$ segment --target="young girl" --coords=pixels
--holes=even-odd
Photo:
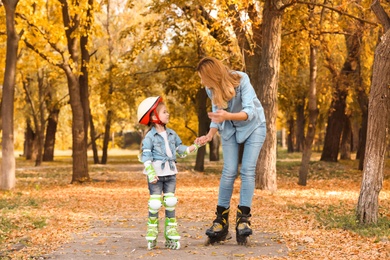
[[[150,197],[148,202],[149,208],[149,216],[147,224],[147,231],[146,238],[148,242],[148,249],[155,248],[157,241],[159,220],[158,213],[163,204],[165,208],[165,230],[164,234],[166,239],[165,246],[172,249],[180,249],[180,236],[177,230],[177,223],[175,215],[175,207],[178,201],[175,196],[177,167],[176,169],[176,152],[181,159],[197,150],[199,146],[195,144],[188,146],[183,145],[181,140],[174,130],[165,127],[169,120],[169,114],[166,107],[162,101],[162,97],[156,97],[150,97],[142,101],[138,108],[137,114],[139,123],[150,127],[142,142],[140,161],[143,162],[145,167],[144,172],[147,176]]]

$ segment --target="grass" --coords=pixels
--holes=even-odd
[[[368,237],[375,237],[377,242],[381,239],[390,237],[390,219],[383,216],[379,216],[377,224],[359,224],[359,222],[356,218],[355,209],[346,209],[344,205],[340,204],[339,206],[331,206],[325,209],[319,209],[315,214],[319,222],[323,224],[326,228],[335,229],[340,229],[349,230],[354,232],[361,236]]]
[[[303,206],[301,205],[289,204],[288,208],[303,214],[315,214],[317,220],[325,227],[329,229],[339,229],[348,230],[364,237],[373,237],[379,240],[385,238],[390,239],[390,210],[380,206],[378,220],[378,224],[360,224],[356,216],[356,208],[341,203],[337,205],[333,205],[327,206],[307,203]],[[310,162],[308,182],[315,180],[325,180],[329,181],[334,180],[347,180],[360,184],[362,177],[362,171],[358,170],[358,160],[341,160],[337,163],[331,162],[325,162],[319,161],[320,155],[314,152],[313,157],[318,159]],[[298,177],[302,153],[289,153],[285,150],[278,150],[277,175],[286,178]],[[384,179],[389,179],[389,172],[390,158],[385,163],[387,166],[385,173]]]

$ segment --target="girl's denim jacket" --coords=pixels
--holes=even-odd
[[[228,106],[225,110],[232,113],[236,113],[241,111],[245,112],[248,116],[247,120],[243,121],[232,121],[228,120],[218,124],[211,121],[210,128],[217,128],[223,139],[226,140],[235,134],[238,143],[243,143],[251,134],[256,128],[265,123],[265,117],[263,108],[259,100],[256,95],[255,91],[251,84],[248,76],[246,73],[238,71],[232,72],[241,75],[240,85],[235,88],[236,94],[228,103]],[[206,91],[210,99],[212,100],[212,91],[206,87]],[[219,109],[213,104],[212,108],[213,113]]]
[[[172,157],[167,157],[164,138],[157,132],[155,127],[152,127],[145,137],[142,143],[142,151],[140,160],[144,163],[148,161],[163,161],[162,168],[163,170],[165,166],[165,162],[169,162],[171,170],[174,170],[174,164],[176,161],[176,153],[181,157],[185,157],[187,148],[188,146],[183,145],[181,140],[175,131],[169,128],[166,128],[167,135],[170,149],[172,153]]]

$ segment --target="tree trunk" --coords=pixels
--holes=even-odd
[[[103,164],[107,164],[108,145],[110,138],[110,129],[111,125],[112,117],[113,112],[110,110],[107,111],[106,119],[104,136],[103,140],[102,157],[101,163]]]
[[[220,137],[219,135],[215,135],[214,134],[213,139],[209,144],[210,152],[209,157],[210,161],[219,161],[219,153],[220,141]]]
[[[70,97],[70,102],[72,110],[72,152],[73,170],[72,179],[71,183],[81,183],[91,181],[88,173],[87,146],[85,139],[84,119],[83,106],[81,100],[80,93],[80,89],[79,82],[76,75],[73,74],[70,67],[66,67],[66,73],[68,80],[68,85]]]
[[[366,88],[363,83],[361,72],[361,57],[362,47],[361,45],[363,41],[364,25],[362,22],[357,21],[353,21],[350,27],[350,32],[346,38],[346,43],[349,54],[350,67],[351,71],[351,84],[356,94],[358,102],[361,112],[361,122],[358,146],[357,147],[357,157],[359,160],[359,165],[358,169],[363,170],[363,166],[365,154],[364,155],[365,150],[367,135],[368,100],[368,96],[366,92]],[[356,4],[360,4],[360,0]]]
[[[294,151],[294,138],[293,138],[295,131],[294,132],[295,126],[295,122],[293,116],[291,116],[287,122],[289,131],[288,129],[287,140],[287,152],[289,153],[293,153]]]
[[[206,92],[204,88],[200,88],[197,93],[196,97],[198,106],[197,110],[198,114],[198,132],[199,136],[202,136],[208,133],[210,122],[210,121],[207,114],[207,101],[208,97]],[[196,171],[203,172],[204,170],[204,160],[206,152],[205,146],[199,148],[196,157],[196,161],[194,169]]]
[[[297,105],[296,114],[297,112],[297,119],[296,123],[297,127],[296,136],[296,147],[295,151],[300,152],[303,150],[304,142],[305,138],[304,133],[305,119],[304,110],[305,102],[305,98],[304,96],[301,100],[301,103]]]
[[[31,126],[31,121],[29,117],[26,121],[26,128],[24,138],[25,136],[24,147],[24,155],[26,160],[31,160],[33,157],[34,144],[35,134]]]
[[[77,16],[71,17],[76,20],[72,20],[69,14],[70,8],[66,0],[59,0],[62,4],[62,12],[66,37],[67,37],[67,43],[68,49],[72,63],[72,67],[66,62],[60,67],[64,70],[67,77],[71,108],[72,112],[72,151],[73,171],[71,183],[80,183],[90,181],[88,170],[87,145],[85,126],[85,117],[84,112],[85,101],[82,100],[80,83],[77,72],[74,72],[73,68],[78,68],[79,60],[77,38],[73,35],[73,31],[76,30],[79,25],[79,17]]]
[[[79,78],[80,90],[80,94],[84,115],[84,127],[85,141],[85,145],[88,149],[88,131],[90,120],[90,113],[89,90],[89,71],[90,55],[88,49],[88,44],[90,32],[91,25],[93,22],[92,7],[93,9],[93,0],[88,0],[88,7],[86,17],[87,17],[86,22],[84,26],[85,33],[80,36],[81,63],[81,74]]]
[[[259,72],[258,76],[260,80],[258,88],[256,90],[258,96],[263,106],[267,124],[267,134],[257,162],[256,175],[256,188],[266,190],[277,190],[276,175],[276,162],[277,140],[276,132],[277,102],[277,90],[280,67],[281,30],[282,24],[282,15],[283,11],[278,9],[277,5],[281,6],[283,5],[281,1],[266,0],[263,11],[262,36],[262,47],[261,62],[259,65]]]
[[[351,158],[351,150],[352,134],[352,130],[350,116],[346,116],[345,118],[345,122],[341,140],[340,155],[340,159],[346,160],[350,160]]]
[[[335,92],[333,96],[332,105],[330,109],[330,115],[328,119],[328,123],[323,152],[321,158],[322,161],[330,161],[337,162],[338,155],[340,147],[340,138],[346,121],[345,116],[346,102],[346,98],[348,94],[348,89],[352,87],[354,89],[361,89],[362,87],[360,71],[360,57],[362,33],[362,30],[359,26],[350,30],[350,33],[346,34],[345,38],[347,50],[347,56],[340,74],[337,80]]]
[[[45,117],[45,101],[46,97],[45,93],[44,74],[42,69],[38,69],[38,93],[39,91],[38,99],[39,111],[37,115],[36,116],[36,123],[37,145],[37,155],[35,159],[35,166],[37,166],[41,165],[42,161],[43,153],[43,147],[45,135],[44,131],[46,122]]]
[[[113,77],[113,73],[112,71],[114,64],[113,66],[112,55],[113,49],[112,38],[110,28],[110,19],[111,21],[110,12],[110,1],[107,2],[106,18],[107,22],[106,25],[106,29],[108,36],[108,47],[109,65],[109,69],[108,73],[109,73],[108,99],[106,102],[107,113],[106,117],[105,130],[103,139],[102,158],[101,163],[104,164],[108,163],[107,162],[108,150],[108,145],[110,138],[111,121],[112,121],[113,114],[111,98],[113,91],[113,85],[112,81]],[[114,140],[111,141],[114,142]]]
[[[22,80],[23,88],[25,92],[26,101],[31,111],[31,116],[33,120],[33,126],[31,126],[31,122],[30,118],[27,118],[27,128],[25,137],[30,139],[25,142],[27,151],[26,155],[26,159],[35,161],[36,166],[40,165],[41,159],[42,154],[43,132],[41,124],[46,122],[42,119],[43,115],[43,103],[44,105],[43,96],[43,76],[38,73],[37,82],[38,80],[38,101],[34,101],[34,97],[32,95],[32,86],[33,78],[29,77]],[[36,106],[38,104],[39,109],[37,112]]]
[[[100,162],[99,163],[98,151],[96,142],[97,136],[96,138],[96,133],[94,125],[92,113],[90,111],[90,131],[91,143],[92,147],[93,155],[94,164],[99,164]]]
[[[16,68],[19,37],[16,31],[15,24],[15,17],[16,7],[19,1],[20,0],[2,0],[3,4],[5,8],[6,18],[7,42],[6,53],[6,61],[3,81],[1,106],[2,132],[2,158],[1,165],[0,188],[2,190],[10,190],[14,188],[16,183],[15,172],[14,140],[14,103],[15,84]]]
[[[346,99],[348,93],[344,86],[341,86],[341,82],[337,81],[336,83],[336,87],[329,112],[328,122],[324,141],[324,145],[320,161],[338,162],[338,155],[340,147],[340,140],[345,121],[345,117]]]
[[[58,121],[58,117],[60,112],[60,108],[55,108],[49,111],[49,113],[48,122],[46,128],[46,133],[44,145],[43,161],[53,161],[54,159],[55,138],[57,129]]]
[[[306,186],[307,182],[307,178],[309,171],[309,165],[311,157],[313,141],[315,136],[317,119],[319,113],[319,109],[317,107],[316,83],[318,66],[317,68],[317,47],[312,45],[310,47],[310,85],[308,95],[308,109],[309,119],[308,126],[303,148],[301,165],[299,171],[299,179],[298,184],[302,186]],[[313,16],[313,12],[310,12],[310,15]]]
[[[390,19],[378,1],[374,0],[371,7],[378,19],[382,24],[385,30],[385,34],[381,37],[381,41],[378,45],[375,51],[373,70],[372,83],[369,97],[368,120],[367,138],[368,142],[366,146],[365,158],[363,172],[363,178],[357,208],[357,219],[362,224],[377,223],[378,217],[378,199],[383,183],[384,160],[386,151],[386,141],[388,137],[390,114],[390,87],[389,89],[390,75]]]

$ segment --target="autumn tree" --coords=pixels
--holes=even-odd
[[[2,133],[2,161],[1,168],[0,189],[7,190],[14,188],[15,184],[15,169],[14,146],[14,98],[17,56],[19,41],[19,36],[16,30],[15,23],[15,16],[16,10],[19,0],[2,0],[2,3],[5,9],[6,17],[7,42],[6,59],[3,86],[3,92],[1,102]]]
[[[363,172],[363,178],[356,212],[358,221],[363,224],[377,223],[378,219],[378,200],[379,194],[382,188],[383,180],[384,160],[386,149],[386,141],[388,137],[388,133],[390,116],[390,87],[389,89],[390,80],[390,18],[378,0],[373,0],[371,8],[377,17],[383,28],[384,33],[379,44],[376,48],[374,62],[371,88],[369,97],[368,118],[367,141]]]
[[[25,45],[38,54],[44,59],[64,72],[67,80],[70,102],[72,113],[72,156],[73,162],[72,183],[89,181],[87,154],[86,125],[85,111],[86,98],[80,85],[80,70],[81,66],[80,47],[80,37],[84,31],[83,23],[91,19],[80,14],[87,13],[80,10],[88,10],[88,3],[83,3],[70,4],[65,0],[59,0],[60,8],[55,4],[51,5],[35,5],[26,8],[47,8],[47,10],[43,10],[47,15],[39,18],[50,18],[56,21],[58,26],[60,26],[60,20],[64,29],[62,32],[47,25],[32,23],[38,19],[30,19],[26,16],[20,14],[20,18],[25,22],[27,28],[29,29],[28,34],[24,39]],[[48,45],[53,49],[50,53],[45,50]],[[60,42],[65,38],[65,42]]]
[[[350,141],[346,142],[342,140],[343,131],[351,131],[348,113],[347,112],[347,98],[350,94],[351,90],[356,90],[358,97],[363,117],[362,122],[364,128],[364,124],[366,111],[365,107],[366,103],[364,100],[364,89],[362,84],[361,67],[361,63],[360,59],[364,24],[375,24],[360,17],[358,15],[364,16],[359,10],[355,12],[357,15],[352,15],[346,11],[338,10],[328,6],[329,10],[336,13],[342,19],[346,21],[340,24],[345,39],[346,53],[342,67],[339,69],[336,59],[332,56],[332,51],[328,46],[323,46],[328,49],[324,51],[327,61],[326,65],[332,75],[334,87],[331,106],[329,110],[329,114],[323,150],[321,156],[321,161],[326,161],[337,162],[340,149],[340,145],[350,144]],[[349,138],[350,132],[343,136]],[[364,141],[360,143],[364,146]],[[362,128],[363,133],[366,130]],[[364,133],[361,137],[364,139]],[[351,158],[349,156],[343,158]]]
[[[33,73],[26,74],[22,73],[22,83],[26,101],[26,114],[27,128],[25,138],[25,153],[26,159],[30,159],[35,160],[35,165],[39,166],[42,162],[44,143],[44,131],[46,123],[45,112],[46,112],[44,99],[47,99],[46,90],[47,90],[47,86],[45,78],[45,70],[41,67]],[[34,64],[31,61],[30,64]],[[34,68],[36,66],[30,66]]]

